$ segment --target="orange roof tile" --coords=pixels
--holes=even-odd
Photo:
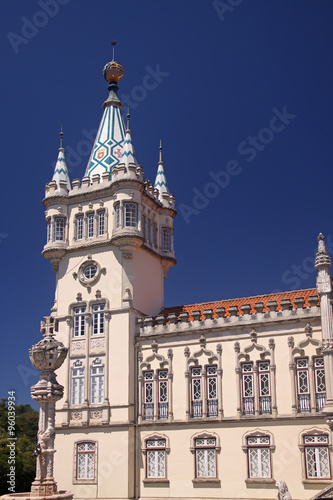
[[[237,315],[243,315],[243,311],[239,308],[243,305],[247,304],[251,305],[250,314],[256,313],[255,304],[262,301],[264,307],[263,312],[269,311],[267,305],[269,301],[277,301],[277,306],[276,310],[282,310],[281,300],[285,299],[289,299],[293,308],[297,307],[294,302],[296,298],[304,298],[304,307],[310,306],[308,300],[311,295],[317,296],[319,301],[318,293],[315,288],[309,289],[283,292],[233,299],[223,300],[212,302],[194,304],[179,306],[164,308],[160,314],[166,316],[173,313],[178,317],[181,312],[188,312],[189,315],[188,320],[193,321],[192,312],[195,311],[200,311],[201,315],[200,319],[205,319],[204,312],[205,309],[213,309],[213,318],[217,318],[216,309],[224,307],[226,310],[226,316],[230,316],[229,307],[234,306],[238,307]]]

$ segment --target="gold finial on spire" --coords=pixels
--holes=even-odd
[[[121,65],[117,62],[115,61],[114,56],[116,42],[112,41],[111,43],[113,48],[113,56],[112,61],[106,64],[103,70],[103,74],[105,79],[109,82],[113,81],[117,82],[122,79],[123,75],[123,69]]]

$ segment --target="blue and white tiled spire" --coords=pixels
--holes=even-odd
[[[60,146],[58,156],[53,175],[52,180],[56,182],[58,190],[60,186],[60,181],[65,181],[67,185],[67,189],[71,191],[71,186],[67,167],[65,159],[63,144],[63,132],[61,127],[60,138]]]
[[[130,115],[128,111],[127,118],[127,125],[125,135],[125,140],[123,144],[122,154],[120,162],[121,164],[125,164],[126,168],[129,164],[133,164],[137,165],[137,161],[135,155],[134,149],[132,141],[130,126],[130,121],[129,123]]]
[[[119,163],[122,155],[122,150],[125,138],[125,127],[121,112],[123,106],[117,96],[118,87],[117,83],[123,76],[123,67],[113,59],[113,60],[104,67],[103,73],[105,78],[109,83],[108,89],[109,91],[109,98],[103,103],[104,111],[102,118],[93,147],[92,152],[87,165],[85,176],[91,177],[96,174],[101,175],[106,172],[112,173],[112,169]]]
[[[164,164],[162,160],[162,146],[160,141],[159,154],[159,159],[157,173],[155,180],[155,185],[153,186],[159,190],[159,200],[162,201],[162,194],[165,193],[169,194],[169,191],[167,182],[163,166]]]

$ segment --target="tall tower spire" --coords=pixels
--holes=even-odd
[[[57,186],[57,189],[59,189],[61,181],[66,182],[67,189],[71,191],[71,186],[67,167],[65,159],[63,144],[63,129],[61,124],[60,140],[60,144],[58,156],[52,180],[56,182]]]
[[[113,167],[119,163],[122,155],[122,149],[125,138],[125,127],[121,113],[122,105],[117,95],[118,87],[117,83],[123,78],[123,69],[121,65],[114,60],[114,49],[116,42],[112,42],[113,50],[113,57],[112,61],[106,64],[103,70],[103,74],[108,83],[109,96],[103,104],[104,112],[102,118],[87,166],[85,176],[91,177],[96,174],[101,175],[106,172],[112,172]]]
[[[127,125],[125,135],[125,140],[123,146],[122,155],[119,164],[125,164],[125,168],[129,166],[129,164],[133,164],[137,165],[137,163],[132,142],[130,126],[130,116],[129,109],[128,107],[127,120]]]
[[[169,191],[167,182],[164,170],[164,163],[162,159],[162,143],[160,139],[159,154],[159,159],[156,177],[155,179],[155,183],[154,187],[159,190],[159,199],[162,203],[163,199],[163,195],[165,192],[168,196],[169,195]]]

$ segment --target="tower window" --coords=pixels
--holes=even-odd
[[[87,222],[88,228],[87,235],[88,233],[88,238],[92,238],[94,235],[94,215],[93,213],[89,213],[87,216]]]
[[[131,227],[136,228],[137,226],[137,204],[135,203],[125,202],[124,205],[124,226],[127,227]]]
[[[93,305],[93,333],[94,335],[103,334],[105,329],[104,314],[105,305],[106,304],[102,303],[101,304],[97,304]]]
[[[105,231],[105,210],[101,210],[99,211],[98,212],[98,234],[99,236],[104,235]]]
[[[52,226],[51,225],[51,220],[50,218],[47,222],[47,241],[48,243],[51,239],[51,233],[52,235],[51,230]]]
[[[64,241],[65,237],[65,218],[63,217],[55,217],[54,222],[55,226],[55,241]]]
[[[97,404],[103,403],[104,399],[104,367],[101,362],[102,361],[98,358],[93,361],[90,372],[90,385],[91,383],[90,392],[90,402]]]
[[[81,361],[77,361],[74,365],[71,370],[71,404],[76,405],[83,404],[84,400],[84,368]]]
[[[171,251],[171,232],[169,228],[162,228],[162,250],[167,252]]]
[[[120,203],[117,203],[115,206],[115,226],[117,230],[120,226],[120,220],[121,222],[120,215]]]
[[[142,226],[141,230],[142,228],[142,232],[143,236],[145,242],[146,240],[146,216],[144,215],[142,215],[142,219],[141,222]]]
[[[74,337],[78,337],[86,335],[85,334],[85,313],[86,309],[85,305],[80,307],[75,307],[73,311],[74,313]]]
[[[157,248],[157,225],[154,221],[152,224],[153,234],[153,243],[155,248]]]
[[[76,233],[77,240],[79,240],[83,239],[83,215],[80,215],[76,217],[77,235]]]

